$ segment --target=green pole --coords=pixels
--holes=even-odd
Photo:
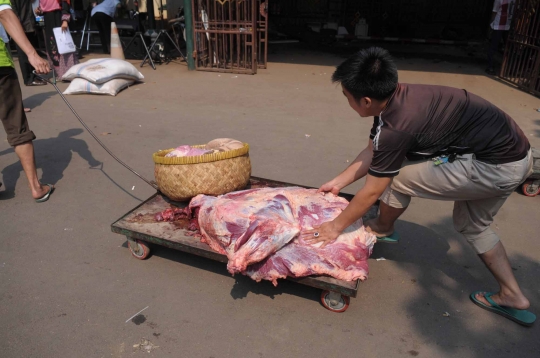
[[[189,71],[195,70],[195,63],[193,55],[194,48],[193,37],[194,39],[193,33],[192,0],[184,0],[184,16],[185,20],[186,42],[186,47],[187,55],[186,53],[188,68]]]

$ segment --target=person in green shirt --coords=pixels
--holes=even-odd
[[[48,62],[41,58],[28,40],[18,18],[11,8],[10,0],[0,0],[0,118],[6,132],[8,141],[19,158],[28,180],[32,195],[36,202],[43,202],[48,200],[50,195],[54,191],[54,186],[49,184],[41,184],[38,179],[35,163],[33,141],[36,137],[30,129],[24,111],[20,86],[8,45],[9,40],[7,36],[8,33],[27,56],[30,63],[39,74],[47,74],[50,70]]]

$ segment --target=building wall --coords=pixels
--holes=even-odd
[[[307,23],[335,22],[344,27],[353,35],[355,26],[359,19],[364,18],[368,22],[370,36],[408,37],[415,38],[438,38],[454,40],[467,40],[475,38],[485,38],[488,26],[493,0],[269,0],[270,21],[277,24],[302,26]]]

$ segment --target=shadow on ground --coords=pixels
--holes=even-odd
[[[103,164],[94,158],[85,141],[74,137],[84,132],[79,128],[73,128],[62,132],[56,137],[44,139],[40,139],[33,141],[36,158],[36,168],[42,170],[42,176],[40,179],[41,183],[55,184],[63,178],[63,173],[68,166],[72,159],[73,153],[77,153],[82,158],[87,161],[91,169],[99,169],[112,182],[123,191],[137,200],[141,201],[123,188],[112,179],[103,169]],[[16,185],[23,170],[20,161],[15,156],[15,162],[2,169],[3,182],[5,187],[5,192],[0,196],[0,200],[10,199],[14,197]],[[13,147],[0,152],[0,156],[14,152]]]
[[[396,224],[403,238],[399,245],[377,245],[374,251],[373,257],[383,256],[388,260],[394,261],[404,270],[414,272],[415,282],[421,292],[415,296],[420,297],[406,303],[404,310],[414,326],[415,330],[425,337],[426,341],[433,342],[441,349],[448,353],[457,353],[464,348],[473,349],[476,357],[494,356],[507,356],[515,349],[521,354],[538,352],[538,343],[533,337],[538,335],[539,327],[528,328],[522,327],[511,321],[476,307],[469,301],[469,294],[477,290],[498,291],[497,283],[461,235],[453,231],[452,219],[448,218],[440,222],[424,227],[410,222],[400,221]],[[540,294],[537,288],[537,278],[540,273],[540,263],[521,254],[509,257],[517,279],[531,303],[532,311],[538,313]],[[478,310],[479,319],[486,315],[495,321],[497,325],[485,330],[485,323],[480,325],[484,330],[478,329],[465,314],[471,310]],[[450,254],[450,241],[458,244],[458,251],[454,248]],[[478,342],[491,342],[484,346]],[[442,316],[445,312],[449,313],[450,317]]]
[[[57,94],[57,92],[55,91],[50,91],[48,92],[44,92],[35,94],[28,97],[23,100],[25,107],[29,107],[29,108],[33,109],[40,106],[42,104],[47,100]]]
[[[284,293],[315,301],[319,301],[320,295],[320,290],[308,286],[304,286],[291,281],[279,280],[278,286],[274,287],[269,281],[263,281],[258,283],[246,276],[237,273],[234,277],[235,281],[231,289],[230,295],[234,299],[241,299],[247,297],[248,293],[267,296],[272,299]],[[227,271],[226,264],[201,257],[181,252],[157,245],[152,245],[152,255],[158,256],[185,265],[193,267],[231,278],[231,274]],[[127,247],[127,242],[122,246]]]
[[[404,303],[403,312],[411,321],[413,329],[425,337],[425,341],[433,343],[448,353],[458,353],[462,349],[472,349],[475,357],[496,356],[507,356],[515,348],[520,354],[537,352],[537,341],[532,337],[537,335],[538,327],[526,328],[474,306],[468,297],[471,292],[478,290],[496,291],[498,287],[496,282],[465,240],[453,230],[452,218],[449,218],[426,227],[400,220],[397,225],[403,240],[397,245],[380,244],[375,246],[372,258],[384,256],[387,260],[394,261],[405,272],[411,272],[415,277],[414,282],[420,294],[413,295],[418,298]],[[280,280],[277,287],[266,281],[258,283],[245,276],[237,275],[230,294],[235,299],[245,298],[248,293],[267,296],[273,298],[284,293],[319,302],[320,290],[295,283],[290,281]],[[540,295],[535,285],[540,274],[540,263],[522,255],[517,255],[510,258],[516,276],[531,302],[532,310],[536,312],[540,302]],[[154,255],[221,275],[230,277],[225,264],[196,256],[153,245]],[[473,309],[480,319],[484,320],[486,315],[498,324],[491,329],[479,330],[466,313]],[[454,247],[451,254],[449,241],[458,244],[458,250]],[[443,312],[449,312],[450,317],[443,316]],[[478,342],[491,342],[489,346]],[[480,325],[485,328],[484,322],[478,321]]]

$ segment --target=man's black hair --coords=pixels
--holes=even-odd
[[[370,48],[361,50],[340,64],[332,76],[333,83],[340,83],[355,99],[359,100],[363,97],[367,97],[379,100],[383,100],[388,98],[392,95],[396,88],[398,83],[398,72],[392,58],[387,50],[377,47]]]

